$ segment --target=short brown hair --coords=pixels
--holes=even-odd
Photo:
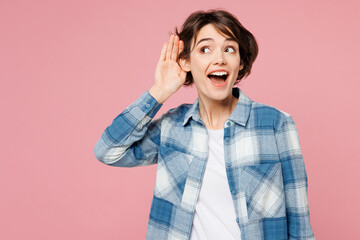
[[[258,54],[258,46],[254,36],[246,29],[243,26],[235,16],[228,12],[223,10],[212,9],[207,11],[197,11],[191,14],[185,21],[181,28],[180,33],[176,27],[175,32],[184,43],[184,50],[179,55],[178,59],[190,59],[191,48],[190,50],[192,38],[196,43],[196,38],[201,28],[208,24],[213,24],[218,31],[230,37],[234,38],[235,41],[238,42],[240,55],[240,65],[244,66],[239,72],[236,83],[240,82],[241,79],[249,75],[251,71],[252,65]],[[191,85],[193,81],[192,73],[188,71],[184,85]]]

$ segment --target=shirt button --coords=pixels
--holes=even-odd
[[[226,125],[229,126],[231,125],[231,122],[229,121],[227,121]]]
[[[229,163],[226,163],[227,168],[228,167],[231,167],[231,163],[227,162]]]
[[[239,223],[239,218],[236,218],[236,222]]]
[[[145,105],[148,109],[150,106],[150,104],[148,103]]]
[[[236,190],[232,190],[231,193],[234,195],[237,193]]]
[[[225,139],[226,142],[229,142],[230,140],[229,136],[228,138],[227,136]]]

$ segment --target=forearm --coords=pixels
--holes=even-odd
[[[127,165],[126,161],[136,161],[136,154],[128,151],[132,148],[136,149],[137,147],[143,152],[154,151],[153,148],[155,148],[154,143],[150,140],[155,136],[150,136],[148,129],[149,124],[161,106],[147,91],[113,120],[112,124],[107,127],[99,140],[96,144],[94,150],[97,159],[106,164],[112,165],[119,161],[125,155],[129,158],[124,160],[124,164]],[[138,146],[133,146],[137,142],[141,142],[142,144]],[[151,131],[156,133],[156,128]],[[117,165],[122,166],[118,162]]]

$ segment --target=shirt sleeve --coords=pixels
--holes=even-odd
[[[162,105],[146,91],[144,94],[128,107],[113,120],[112,124],[107,127],[96,144],[94,150],[95,155],[98,160],[108,165],[123,167],[143,166],[157,163],[157,156],[160,143],[160,126],[161,119],[153,120],[153,118]]]
[[[310,222],[310,215],[307,195],[308,193],[308,184],[306,170],[300,146],[299,138],[296,126],[292,117],[288,115],[278,131],[277,130],[276,136],[282,169],[285,195],[287,218],[288,232],[289,234],[288,239],[293,240],[306,240],[315,239],[313,231]]]

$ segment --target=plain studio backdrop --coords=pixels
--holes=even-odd
[[[107,166],[97,161],[93,153],[94,146],[104,130],[121,111],[153,85],[155,68],[162,46],[176,26],[180,27],[188,15],[194,11],[220,7],[233,13],[256,37],[260,50],[251,75],[238,85],[253,100],[271,105],[291,114],[297,126],[308,176],[310,216],[315,235],[319,240],[357,239],[360,234],[358,223],[360,195],[358,188],[360,181],[360,127],[359,66],[360,50],[359,1],[300,0],[252,1],[212,1],[208,0],[194,1],[99,1],[0,0],[0,40],[1,120],[0,201],[0,239],[88,239],[144,239],[145,235],[155,181],[156,166],[126,169]],[[166,102],[156,117],[183,102],[192,103],[197,95],[194,87],[183,88]]]

